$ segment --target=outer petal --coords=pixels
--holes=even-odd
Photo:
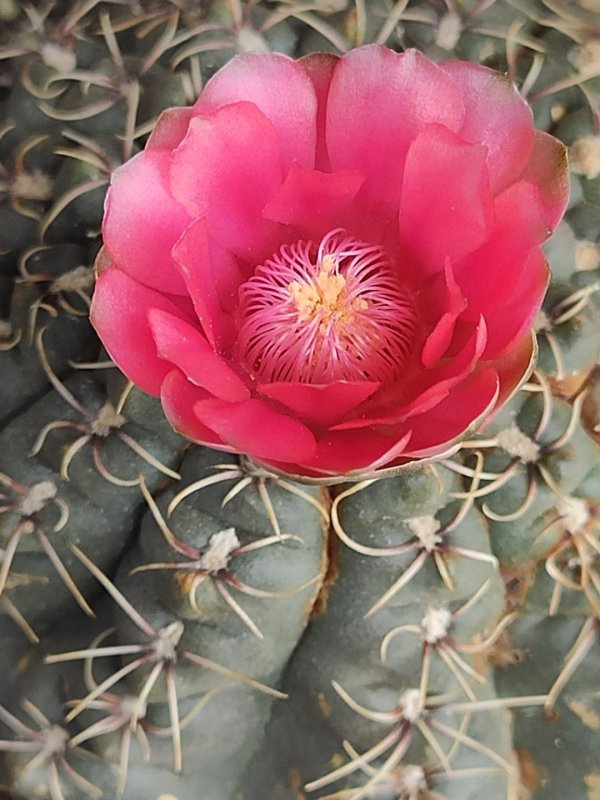
[[[344,225],[345,213],[356,196],[364,180],[363,176],[351,172],[335,173],[331,174],[307,169],[294,165],[277,193],[265,207],[263,214],[266,218],[296,227],[303,237],[317,239],[333,229]]]
[[[567,150],[562,142],[544,132],[536,131],[532,157],[522,176],[523,180],[532,182],[539,189],[545,213],[544,219],[549,228],[554,229],[562,217],[566,208],[569,196],[569,178]]]
[[[549,271],[547,262],[543,253],[540,248],[534,248],[530,253],[518,282],[513,287],[513,294],[510,301],[505,305],[498,308],[495,314],[489,316],[489,337],[485,353],[486,358],[494,357],[505,352],[506,348],[513,347],[515,342],[519,343],[529,330],[533,328],[534,320],[542,304],[549,278]]]
[[[442,63],[441,68],[454,79],[460,90],[465,107],[465,118],[458,134],[464,139],[472,143],[483,143],[488,149],[487,160],[492,191],[496,193],[518,177],[529,162],[534,142],[533,118],[530,108],[507,77],[498,72],[482,66],[462,61]]]
[[[337,476],[359,470],[378,469],[389,465],[401,457],[406,448],[410,438],[410,429],[399,429],[386,434],[374,430],[360,431],[329,432],[324,438],[319,440],[315,457],[309,464],[301,466],[302,470],[308,468],[312,474],[328,474]]]
[[[184,232],[173,250],[173,257],[184,279],[196,312],[208,341],[222,353],[235,340],[235,330],[232,317],[224,311],[220,298],[228,291],[232,298],[236,297],[241,278],[230,255],[212,241],[208,234],[205,220],[201,219],[191,224]]]
[[[493,234],[485,245],[455,265],[455,276],[468,302],[466,318],[475,319],[481,314],[493,314],[500,308],[505,315],[504,307],[510,300],[525,268],[532,248],[536,248],[550,233],[544,219],[544,210],[539,192],[532,183],[520,181],[499,194],[495,201],[496,223]]]
[[[214,399],[201,400],[194,405],[194,411],[200,422],[212,430],[228,444],[238,451],[258,459],[268,461],[303,461],[312,459],[315,449],[315,439],[311,431],[299,421],[275,409],[270,403],[257,399],[253,399],[237,404],[233,404]]]
[[[116,267],[112,267],[102,272],[97,281],[91,307],[91,321],[110,355],[119,367],[138,387],[152,395],[159,395],[161,382],[172,367],[158,357],[148,320],[148,313],[152,308],[164,311],[177,318],[181,318],[181,313],[175,304],[162,295],[138,283]]]
[[[287,56],[275,53],[265,54],[250,53],[236,57],[214,75],[206,85],[194,107],[194,113],[202,115],[229,104],[247,101],[254,104],[271,121],[277,137],[284,167],[288,168],[294,162],[310,168],[314,166],[315,153],[317,100],[312,82],[301,65]]]
[[[406,154],[412,140],[427,124],[438,123],[456,132],[462,124],[464,109],[459,91],[452,79],[425,57],[413,50],[400,54],[375,44],[356,49],[339,59],[331,80],[327,109],[327,146],[333,171],[352,170],[366,175],[364,198],[371,203],[396,208],[399,201]]]
[[[299,63],[303,66],[312,82],[314,87],[317,99],[317,111],[316,122],[317,134],[315,167],[320,170],[329,171],[330,167],[329,155],[327,151],[326,128],[327,103],[332,76],[339,57],[331,53],[322,52],[310,54],[299,59]]]
[[[181,142],[187,132],[192,115],[192,108],[188,107],[172,107],[164,110],[160,115],[155,126],[148,139],[145,150],[165,150],[170,151],[175,149]]]
[[[194,326],[163,311],[152,308],[148,313],[148,318],[159,356],[180,368],[191,382],[205,389],[211,394],[229,402],[240,402],[250,398],[250,393],[243,381],[222,357],[216,354],[208,342]]]
[[[493,219],[493,204],[486,164],[486,147],[479,145],[468,145],[440,126],[431,125],[413,141],[406,160],[399,219],[401,246],[405,253],[412,254],[419,260],[421,275],[428,275],[443,268],[447,258],[454,261],[481,246],[489,236]]]
[[[497,408],[501,407],[512,395],[519,386],[528,376],[535,365],[537,351],[535,334],[531,332],[526,335],[521,342],[512,346],[502,358],[487,362],[499,374],[500,388],[497,404]],[[486,419],[485,426],[490,422],[491,417]]]
[[[444,355],[452,339],[458,317],[465,309],[467,304],[455,280],[450,260],[447,259],[444,273],[446,301],[444,305],[445,310],[436,323],[434,328],[427,336],[422,352],[421,359],[424,367],[429,368]]]
[[[208,398],[208,393],[192,384],[176,369],[172,369],[165,378],[162,384],[160,394],[164,412],[172,427],[179,433],[195,442],[229,452],[234,452],[235,448],[226,445],[215,432],[200,423],[193,411],[194,403]]]
[[[103,234],[105,246],[118,266],[133,278],[147,286],[166,292],[184,294],[186,290],[184,282],[173,264],[170,253],[172,247],[190,221],[188,213],[171,195],[169,184],[170,156],[166,151],[141,152],[114,172],[106,199],[106,212],[103,225]]]
[[[482,317],[477,326],[460,351],[455,357],[445,360],[440,365],[428,370],[419,370],[414,377],[398,387],[391,387],[387,395],[383,394],[376,397],[377,407],[367,414],[334,426],[333,430],[339,431],[362,428],[377,425],[397,425],[415,416],[428,412],[446,398],[454,387],[461,383],[475,371],[486,346],[487,332],[485,321]]]
[[[241,258],[256,263],[272,254],[279,244],[276,235],[279,226],[262,218],[262,209],[281,185],[282,177],[279,147],[273,126],[253,104],[242,102],[221,108],[208,118],[194,118],[182,143],[173,154],[171,174],[171,186],[173,193],[193,217],[205,218],[210,235]]]
[[[429,409],[430,405],[428,398],[433,394],[448,393],[475,371],[485,349],[488,338],[488,328],[485,318],[481,317],[475,329],[460,351],[452,358],[442,360],[438,366],[424,371],[419,375],[411,386],[406,388],[414,398],[406,405],[406,416],[411,417],[421,412],[422,404]]]
[[[357,382],[338,381],[325,385],[307,384],[288,382],[280,382],[260,385],[257,390],[262,394],[280,403],[310,422],[319,426],[329,426],[340,420],[348,413],[374,394],[380,386],[380,382],[355,381]]]
[[[420,457],[432,455],[436,449],[443,451],[458,438],[463,436],[478,420],[492,409],[497,400],[499,389],[499,380],[496,371],[492,369],[487,369],[471,376],[453,389],[446,398],[434,408],[421,416],[411,419],[413,434],[405,455]]]

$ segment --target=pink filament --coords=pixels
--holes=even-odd
[[[386,383],[396,377],[402,368],[415,337],[416,313],[408,290],[400,284],[382,247],[361,242],[347,236],[345,231],[336,228],[325,236],[317,248],[313,242],[300,241],[292,245],[285,245],[271,258],[256,269],[254,275],[240,287],[240,323],[237,353],[252,375],[266,382],[326,383],[337,380],[374,380]],[[316,303],[306,312],[297,302],[298,288],[317,297],[323,280],[327,281],[330,270],[332,283],[338,274],[343,280],[337,279],[343,287],[334,298],[335,304]]]

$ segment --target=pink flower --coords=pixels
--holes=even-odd
[[[480,66],[459,61],[437,65],[415,51],[399,54],[380,46],[364,46],[340,58],[321,53],[296,61],[278,54],[238,56],[210,80],[194,107],[165,110],[143,151],[114,173],[103,226],[104,243],[91,320],[112,357],[130,379],[149,394],[159,395],[171,425],[190,439],[223,450],[243,453],[272,469],[313,479],[382,472],[454,450],[457,442],[508,399],[529,372],[535,352],[531,326],[547,286],[547,265],[540,247],[564,212],[568,192],[565,149],[555,138],[534,130],[530,110],[504,76]]]

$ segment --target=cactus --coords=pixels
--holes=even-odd
[[[455,800],[516,798],[587,800],[599,796],[600,718],[597,676],[600,629],[600,104],[600,29],[598,0],[497,0],[493,2],[322,0],[311,3],[230,0],[120,3],[91,0],[20,3],[0,0],[0,419],[0,796],[19,800],[100,798],[179,800]],[[170,428],[158,403],[125,381],[102,349],[87,320],[100,238],[103,199],[112,171],[141,149],[163,108],[192,103],[209,77],[238,52],[276,50],[296,57],[322,50],[341,53],[367,42],[418,48],[435,60],[467,59],[505,71],[531,105],[537,124],[569,146],[573,184],[569,213],[545,249],[553,274],[536,326],[540,351],[536,372],[487,428],[445,459],[393,477],[331,486],[304,485],[237,457],[190,444]]]

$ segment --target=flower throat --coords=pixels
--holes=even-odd
[[[415,335],[416,313],[408,290],[399,282],[382,247],[361,242],[347,236],[345,231],[338,229],[326,235],[319,244],[301,241],[291,245],[283,245],[277,253],[255,270],[255,275],[240,287],[241,322],[238,341],[239,354],[252,375],[264,382],[293,381],[308,383],[326,383],[337,380],[353,381],[362,380],[387,382],[395,378],[403,368]]]

